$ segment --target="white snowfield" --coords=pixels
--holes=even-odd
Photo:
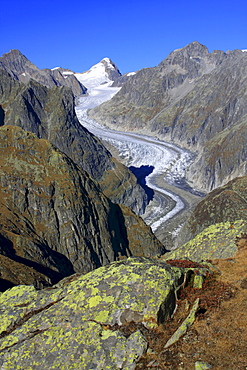
[[[80,76],[83,76],[83,81],[80,77],[80,81],[87,87],[89,87],[89,92],[88,96],[78,98],[79,102],[76,108],[76,112],[80,123],[96,136],[116,147],[120,153],[120,156],[128,167],[131,166],[137,167],[146,166],[154,166],[153,172],[146,178],[146,182],[149,187],[156,191],[172,198],[176,205],[170,212],[164,214],[164,206],[161,201],[160,205],[153,210],[151,219],[144,219],[151,227],[153,231],[157,230],[163,224],[172,217],[181,211],[185,206],[182,200],[176,195],[158,186],[155,179],[162,174],[166,180],[173,184],[175,180],[184,179],[186,168],[193,158],[191,153],[176,146],[159,140],[155,138],[142,135],[125,132],[120,132],[109,129],[93,120],[89,119],[87,115],[87,109],[90,109],[112,98],[121,88],[111,88],[111,81],[105,83],[105,77],[103,69],[98,64]],[[96,81],[104,81],[104,85],[97,85]],[[103,76],[99,74],[103,72]]]

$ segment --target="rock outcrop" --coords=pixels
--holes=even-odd
[[[167,258],[187,258],[198,261],[216,258],[226,258],[234,256],[237,250],[236,239],[247,232],[246,222],[247,224],[247,176],[234,179],[222,187],[216,189],[211,192],[196,206],[191,215],[185,223],[180,231],[176,240],[177,249],[167,254]]]
[[[156,67],[141,70],[129,78],[118,93],[109,101],[89,111],[90,117],[112,128],[140,132],[144,132],[175,143],[198,153],[196,161],[191,167],[186,177],[202,190],[209,191],[224,184],[235,177],[244,175],[246,171],[246,148],[247,92],[247,53],[237,50],[225,53],[221,51],[208,52],[207,48],[197,42],[193,42],[185,47],[174,51]]]
[[[0,247],[1,261],[0,278],[7,288],[8,284],[25,283],[32,283],[39,287],[49,285],[75,272],[84,273],[115,260],[134,255],[144,255],[149,256],[165,252],[164,248],[140,218],[127,208],[121,209],[119,205],[113,203],[103,195],[98,184],[84,171],[77,166],[71,159],[51,144],[48,140],[40,139],[34,134],[15,126],[4,125],[0,129],[0,162],[1,166],[0,177]],[[18,278],[17,267],[20,271],[23,266],[24,271]]]
[[[25,83],[27,83],[32,79],[49,88],[56,86],[66,86],[72,89],[74,95],[78,96],[86,93],[87,89],[76,78],[73,73],[69,75],[67,74],[64,76],[61,69],[52,69],[54,70],[46,69],[40,70],[32,63],[18,50],[11,50],[10,52],[3,55],[0,59],[0,68],[8,72],[13,78]]]
[[[165,254],[164,259],[187,259],[199,262],[214,259],[221,259],[230,258],[234,256],[237,251],[236,239],[247,232],[246,221],[241,219],[234,222],[221,222],[214,225],[209,226],[186,243],[176,249],[169,252]]]
[[[105,58],[101,60],[101,63],[105,66],[105,70],[110,80],[115,81],[117,81],[121,76],[121,74],[119,70],[115,64],[109,58]]]
[[[200,264],[187,261],[175,260],[167,262],[151,258],[130,258],[125,261],[119,261],[97,269],[82,276],[77,274],[63,280],[51,288],[38,290],[31,286],[18,286],[0,294],[0,366],[4,369],[75,369],[142,369],[155,369],[164,367],[170,370],[182,368],[186,369],[213,368],[222,370],[229,368],[244,368],[246,361],[246,340],[247,336],[245,307],[247,298],[246,281],[246,264],[247,250],[245,245],[232,259],[212,261],[211,269]],[[202,275],[205,279],[202,288],[193,288],[191,282]],[[182,337],[174,338],[174,333],[182,332]],[[213,270],[221,273],[212,273]]]
[[[91,369],[135,369],[137,360],[147,351],[148,342],[144,335],[144,328],[155,327],[164,322],[173,315],[176,305],[176,291],[184,280],[187,269],[173,267],[164,262],[153,259],[141,258],[131,258],[125,261],[116,262],[108,266],[97,269],[83,276],[73,276],[64,280],[49,290],[36,291],[34,287],[26,286],[15,287],[0,295],[0,302],[2,309],[0,313],[0,365],[5,369],[28,368]],[[137,327],[126,336],[122,328],[129,323],[134,323]],[[205,273],[207,269],[200,269]]]
[[[87,171],[92,177],[100,183],[102,189],[111,200],[131,207],[136,213],[140,214],[144,212],[148,199],[143,189],[137,184],[137,180],[133,174],[124,166],[112,157],[110,153],[99,140],[86,130],[79,122],[76,116],[74,105],[74,98],[71,90],[65,87],[55,87],[49,89],[32,80],[30,80],[26,85],[12,79],[6,71],[0,70],[0,124],[6,124],[17,125],[28,131],[35,133],[38,137],[46,139],[52,142],[55,146],[66,154],[83,169]]]
[[[211,192],[197,205],[181,231],[182,238],[187,241],[194,237],[199,233],[209,226],[223,222],[234,222],[238,220],[242,220],[247,221],[247,176],[234,179],[222,187],[216,189]]]

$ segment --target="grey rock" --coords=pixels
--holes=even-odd
[[[104,58],[104,59],[101,60],[101,62],[105,67],[105,71],[108,76],[110,80],[115,81],[117,81],[121,76],[121,74],[118,68],[112,61],[112,60]]]
[[[190,240],[205,229],[210,226],[225,222],[232,223],[241,220],[246,224],[247,216],[246,208],[247,210],[247,176],[243,176],[235,179],[223,186],[213,190],[197,205],[181,229],[178,236],[176,243],[180,245]],[[234,239],[232,241],[234,245]],[[228,243],[229,246],[232,243]],[[225,245],[224,249],[226,249]]]
[[[157,327],[157,314],[162,302],[169,300],[169,292],[175,288],[183,276],[183,270],[154,259],[140,258],[130,258],[122,262],[117,262],[95,270],[83,276],[78,276],[69,282],[65,279],[51,289],[36,291],[33,287],[25,286],[14,287],[0,295],[0,304],[3,309],[0,312],[0,360],[4,369],[29,368],[54,368],[68,370],[73,368],[80,369],[116,369],[134,370],[138,360],[147,348],[147,340],[138,328],[130,335],[126,337],[121,331],[122,323],[117,323],[116,318],[121,317],[121,313],[126,311],[127,304],[130,311],[140,314],[129,318],[144,327]],[[173,312],[165,312],[168,317]],[[143,322],[139,322],[142,316]]]
[[[86,93],[87,90],[73,75],[64,77],[62,73],[58,70],[54,70],[46,69],[40,70],[32,63],[18,50],[11,50],[10,52],[3,55],[0,59],[0,68],[8,72],[14,78],[22,82],[27,83],[32,79],[36,81],[49,88],[56,86],[66,86],[72,89],[74,95],[78,96]]]

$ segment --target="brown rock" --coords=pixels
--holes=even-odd
[[[113,203],[101,193],[99,185],[93,180],[70,159],[56,148],[47,140],[39,139],[33,134],[18,127],[6,125],[0,128],[0,226],[0,254],[18,263],[29,267],[36,271],[33,280],[41,281],[43,285],[56,282],[63,277],[70,275],[75,272],[86,272],[124,256],[136,255],[153,255],[164,252],[164,249],[141,219],[128,209],[123,213],[118,205]],[[11,283],[22,282],[30,283],[33,279],[10,278]],[[30,275],[31,270],[26,268],[24,275]],[[133,233],[132,224],[135,228],[135,237],[129,237]]]

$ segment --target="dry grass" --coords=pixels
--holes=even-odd
[[[149,344],[149,349],[146,355],[141,358],[137,365],[137,370],[152,369],[175,369],[193,370],[196,361],[204,361],[211,365],[213,370],[242,370],[247,369],[247,254],[246,242],[238,240],[242,248],[237,252],[234,258],[225,260],[215,260],[211,262],[217,267],[219,274],[209,275],[206,279],[202,290],[194,289],[188,286],[180,293],[177,311],[173,319],[169,321],[155,330],[149,330],[143,333],[147,339]],[[179,326],[188,314],[188,309],[198,296],[200,299],[200,308],[197,315],[197,318],[193,325],[179,341],[165,350],[164,346],[169,338]]]

